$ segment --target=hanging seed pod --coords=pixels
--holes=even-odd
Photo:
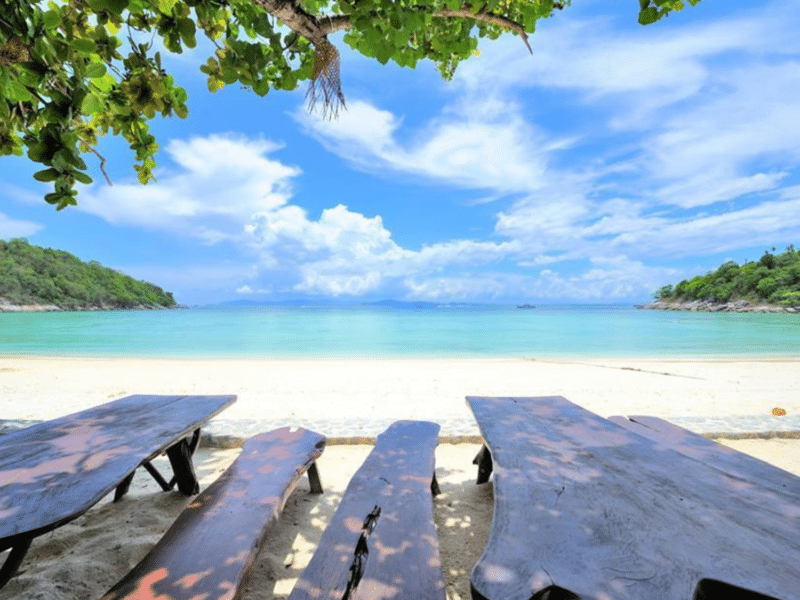
[[[346,108],[345,99],[341,88],[340,71],[340,56],[338,50],[327,39],[315,45],[311,79],[306,95],[309,112],[313,111],[318,100],[323,100],[322,115],[325,120],[337,117],[341,107]]]

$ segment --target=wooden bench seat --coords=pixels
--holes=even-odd
[[[664,434],[646,438],[558,397],[518,398],[471,398],[467,399],[479,425],[490,458],[483,456],[483,471],[493,471],[495,504],[490,539],[470,578],[474,600],[644,600],[707,600],[718,598],[793,600],[799,596],[800,580],[800,505],[787,489],[797,489],[797,479],[788,473],[766,485],[755,483],[745,469],[734,472],[716,457],[731,457],[728,450],[717,452],[709,445],[682,435],[676,448]],[[749,461],[735,459],[739,466]]]
[[[664,445],[688,457],[702,462],[712,468],[721,470],[742,480],[744,485],[755,485],[786,497],[800,505],[800,478],[793,475],[771,464],[718,443],[657,417],[645,416],[612,416],[607,419],[624,427],[637,434]]]
[[[192,466],[191,457],[198,440],[201,426],[236,400],[236,396],[181,396],[133,395],[53,420],[40,423],[5,435],[0,443],[0,552],[11,549],[0,572],[0,588],[8,581],[20,564],[33,539],[82,515],[109,493],[116,489],[115,500],[125,494],[138,467],[143,466],[156,478],[164,489],[172,489],[176,483],[181,492],[190,495],[198,492],[198,483]],[[149,462],[166,451],[175,475],[170,482],[166,481]]]
[[[437,535],[434,526],[431,493],[438,493],[435,477],[435,449],[438,443],[439,425],[429,422],[397,421],[378,437],[374,448],[350,482],[338,508],[321,538],[316,552],[290,595],[288,600],[445,600],[445,589],[442,577]]]
[[[103,596],[103,600],[230,600],[235,598],[265,538],[303,474],[307,472],[312,493],[322,493],[315,461],[324,451],[325,437],[304,429],[283,428],[254,436],[245,442],[241,453],[230,467],[185,509],[159,542],[131,572]]]

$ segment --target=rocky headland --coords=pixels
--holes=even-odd
[[[754,304],[744,300],[740,300],[721,303],[710,300],[672,301],[657,300],[651,303],[636,306],[636,308],[645,309],[687,311],[718,312],[761,313],[800,313],[800,306],[786,306],[760,303]]]

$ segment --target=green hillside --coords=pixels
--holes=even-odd
[[[92,261],[87,263],[66,252],[32,245],[23,239],[14,239],[7,242],[0,239],[0,299],[9,304],[22,305],[54,305],[61,309],[72,310],[100,308],[107,309],[122,309],[140,307],[176,307],[176,302],[171,294],[152,284],[137,280]]]
[[[668,302],[684,302],[696,300],[703,300],[718,303],[732,302],[742,300],[753,303],[763,303],[784,306],[800,306],[800,252],[790,245],[783,253],[777,254],[767,252],[756,262],[745,262],[742,266],[730,260],[714,271],[702,276],[697,276],[690,280],[684,280],[674,286],[668,285],[661,288],[654,295],[657,300]]]

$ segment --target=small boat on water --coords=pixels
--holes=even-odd
[[[526,303],[527,304],[517,305],[517,308],[522,309],[535,309],[535,305],[528,304]]]

